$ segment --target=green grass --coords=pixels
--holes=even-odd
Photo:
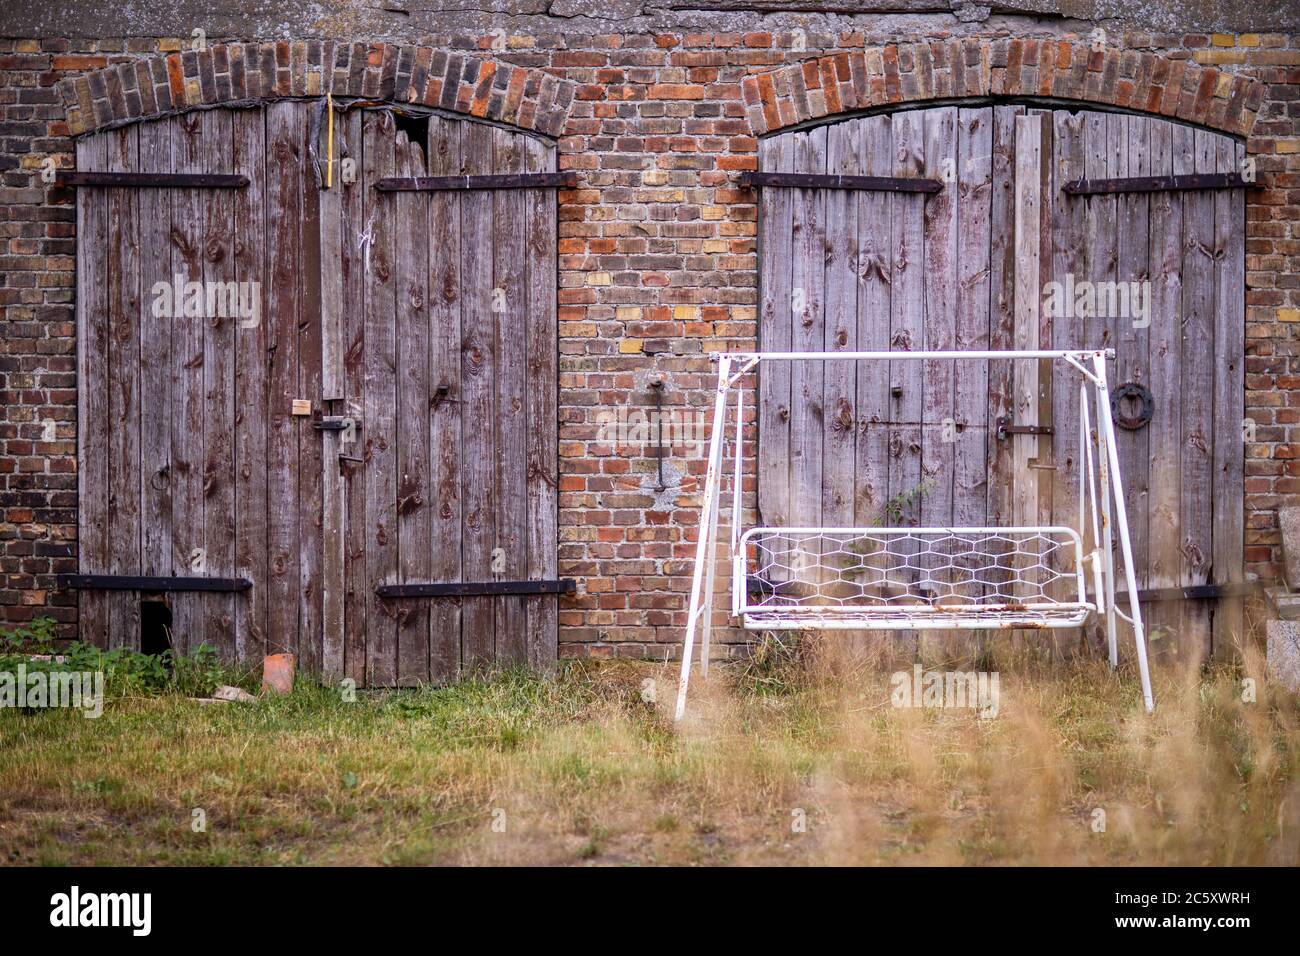
[[[0,712],[0,861],[16,864],[390,864],[519,863],[553,864],[878,863],[1294,864],[1300,860],[1300,716],[1294,699],[1264,691],[1254,704],[1240,701],[1238,670],[1160,677],[1156,716],[1142,715],[1135,680],[1094,663],[1001,668],[1002,712],[990,721],[964,711],[894,709],[884,670],[821,666],[796,646],[764,649],[752,663],[718,668],[708,682],[693,683],[690,715],[679,728],[667,716],[675,691],[674,667],[623,662],[568,664],[550,681],[516,671],[446,687],[359,694],[352,704],[336,689],[301,683],[292,695],[251,704],[199,705],[165,684],[147,693],[111,694],[101,719],[66,711]],[[642,680],[656,681],[658,704],[642,700]],[[1089,827],[1096,809],[1105,811],[1106,832]],[[206,815],[205,831],[192,827],[195,809]]]

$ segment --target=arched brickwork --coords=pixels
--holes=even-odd
[[[1065,40],[976,39],[904,43],[833,54],[745,78],[742,88],[747,117],[755,134],[761,135],[822,118],[895,104],[988,96],[1033,97],[1093,103],[1161,115],[1241,136],[1249,135],[1266,92],[1263,82],[1153,53],[1090,46]]]
[[[211,44],[202,52],[190,51],[117,64],[60,82],[70,132],[75,135],[199,107],[322,95],[330,89],[334,95],[417,104],[492,120],[551,136],[562,133],[577,85],[545,71],[510,65],[494,59],[412,45],[315,41]]]

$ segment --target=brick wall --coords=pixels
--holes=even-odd
[[[992,94],[1047,95],[1142,108],[1244,132],[1264,187],[1248,194],[1247,413],[1258,425],[1246,462],[1248,570],[1272,579],[1279,563],[1274,507],[1300,491],[1300,299],[1300,36],[1248,34],[1111,36],[1104,54],[1093,56],[1090,38],[1031,21],[1013,35],[973,25],[912,38],[812,31],[636,34],[507,34],[501,50],[499,35],[418,37],[403,75],[400,49],[362,47],[377,84],[423,81],[421,102],[434,82],[458,84],[453,106],[465,112],[506,108],[515,72],[536,98],[531,123],[559,123],[561,168],[578,172],[579,188],[563,193],[560,212],[561,460],[560,571],[583,580],[583,592],[561,604],[562,654],[674,656],[681,633],[697,515],[694,479],[703,469],[699,456],[674,456],[667,464],[667,491],[657,493],[653,453],[631,455],[601,441],[602,413],[651,404],[650,380],[665,378],[665,404],[700,410],[710,401],[708,349],[753,346],[757,289],[755,196],[734,184],[738,171],[756,168],[756,134],[838,111],[930,97]],[[69,118],[79,129],[114,120],[112,83],[55,84],[114,64],[135,63],[181,49],[179,39],[75,41],[56,39],[0,40],[0,226],[3,232],[0,457],[0,622],[49,615],[71,626],[75,600],[54,590],[52,575],[75,565],[73,196],[40,181],[43,161],[72,166]],[[201,62],[191,56],[118,73],[137,77],[136,97],[178,86],[189,102],[210,102]],[[327,53],[285,44],[286,92],[314,92],[295,64],[331,62]],[[150,111],[144,98],[134,114],[129,85],[116,90],[128,116]],[[573,82],[540,88],[547,74]]]

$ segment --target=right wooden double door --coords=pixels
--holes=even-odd
[[[1071,195],[1062,187],[1077,181],[1241,171],[1245,146],[1226,136],[1148,116],[1004,105],[929,108],[861,118],[767,138],[760,143],[761,171],[933,178],[942,184],[937,194],[764,186],[760,198],[761,347],[765,350],[910,350],[1108,347],[1118,352],[1109,372],[1112,392],[1123,386],[1118,444],[1138,580],[1143,590],[1240,582],[1243,578],[1243,459],[1250,423],[1244,421],[1244,191],[1238,188]],[[1063,363],[925,362],[766,363],[759,379],[759,518],[770,526],[1079,524],[1079,375]],[[1199,656],[1230,648],[1243,631],[1240,599],[1150,601],[1145,608],[1158,648]],[[1025,427],[1050,428],[1050,434],[1026,434]]]

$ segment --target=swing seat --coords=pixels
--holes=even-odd
[[[1085,588],[1083,543],[1078,533],[1069,527],[966,528],[795,528],[757,527],[742,534],[733,572],[746,585],[732,590],[744,598],[734,610],[746,629],[827,630],[962,630],[1079,627],[1097,610],[1101,601],[1089,601]]]

